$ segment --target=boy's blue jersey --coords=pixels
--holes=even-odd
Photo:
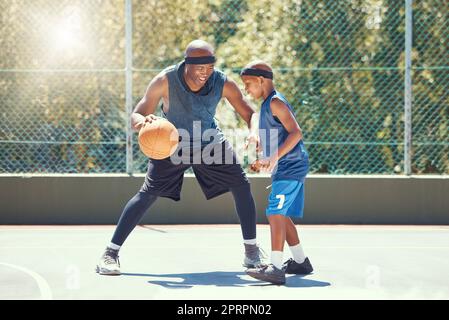
[[[275,90],[263,101],[261,108],[259,126],[259,133],[264,157],[269,157],[277,152],[278,148],[284,143],[289,133],[288,132],[277,118],[273,116],[270,106],[272,99],[276,97],[286,104],[292,114],[294,114],[292,108],[284,96]],[[298,180],[303,182],[308,171],[309,167],[309,158],[302,139],[294,148],[280,159],[279,160],[277,166],[272,173],[272,180]]]

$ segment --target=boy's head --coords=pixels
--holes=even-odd
[[[265,96],[272,92],[274,88],[273,83],[273,74],[271,66],[267,63],[259,60],[248,63],[242,71],[240,75],[243,82],[245,86],[245,90],[249,95],[255,99],[258,99]]]

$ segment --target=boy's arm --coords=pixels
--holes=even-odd
[[[279,148],[277,154],[277,160],[278,160],[292,150],[296,145],[303,137],[302,131],[297,122],[294,116],[288,107],[281,100],[277,98],[273,98],[271,102],[270,106],[273,116],[276,116],[289,134],[287,138],[284,142]]]
[[[270,104],[270,108],[272,112],[273,116],[277,117],[289,134],[283,144],[278,148],[277,153],[271,156],[270,159],[266,159],[260,160],[259,166],[262,168],[266,168],[270,173],[274,168],[279,159],[285,155],[294,148],[299,141],[303,138],[302,131],[297,122],[294,116],[288,107],[281,100],[277,98],[273,98]]]

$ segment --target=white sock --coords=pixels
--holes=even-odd
[[[291,251],[293,258],[296,262],[300,264],[304,262],[306,258],[304,252],[300,243],[298,245],[292,246],[289,247]]]
[[[283,259],[283,252],[281,251],[272,251],[271,254],[271,262],[276,268],[281,269],[282,269]]]
[[[111,242],[108,246],[108,248],[115,250],[119,251],[118,250],[122,247]]]
[[[245,240],[244,238],[243,243],[245,244],[254,245],[258,244],[257,243],[256,239],[249,239]]]

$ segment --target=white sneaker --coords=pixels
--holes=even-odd
[[[108,248],[107,247],[99,262],[97,266],[96,267],[96,272],[100,274],[101,275],[119,275],[121,274],[120,270],[120,266],[118,252],[119,251]]]
[[[244,259],[243,266],[247,268],[256,268],[263,265],[262,259],[265,258],[265,254],[264,254],[262,249],[256,244],[252,245],[248,244],[244,244],[245,248],[245,255]]]

